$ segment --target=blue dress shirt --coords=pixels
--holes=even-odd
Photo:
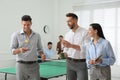
[[[86,51],[86,59],[87,67],[90,68],[90,64],[88,63],[90,59],[91,60],[95,59],[99,56],[102,55],[101,59],[102,57],[102,62],[100,63],[94,64],[97,65],[102,66],[113,65],[116,59],[115,60],[115,56],[113,50],[109,41],[102,38],[100,38],[95,46],[93,43],[93,41],[92,39],[88,45],[87,44]]]
[[[50,49],[46,48],[48,49],[44,49],[44,53],[47,59],[52,59],[54,56],[55,58],[55,54],[56,55],[54,50]]]

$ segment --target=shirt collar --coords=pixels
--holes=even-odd
[[[97,43],[101,43],[103,39],[104,38],[99,38],[97,42]],[[90,43],[92,46],[93,42],[93,38]]]
[[[20,34],[24,34],[23,28],[20,32]]]
[[[25,34],[25,31],[24,33],[23,28],[20,32],[20,34]],[[31,30],[31,34],[35,34],[35,32]]]
[[[79,31],[80,29],[79,25],[75,32]]]
[[[81,29],[80,28],[78,25],[78,27],[75,31],[75,32],[73,32],[71,29],[71,32],[76,33],[77,32]]]

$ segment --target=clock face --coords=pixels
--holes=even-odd
[[[44,33],[48,33],[49,31],[49,29],[47,25],[46,24],[43,28]]]

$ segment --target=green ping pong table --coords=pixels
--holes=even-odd
[[[54,61],[44,62],[40,63],[40,71],[39,69],[40,73],[40,76],[41,80],[48,80],[48,79],[57,77],[61,76],[66,75],[66,61],[64,60],[52,60]],[[16,68],[14,67],[9,67],[5,68],[0,68],[0,73],[5,73],[5,80],[7,80],[7,74],[11,74],[15,75],[16,73]],[[67,80],[67,77],[66,78]]]

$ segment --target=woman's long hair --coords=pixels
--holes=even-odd
[[[100,38],[101,37],[105,39],[101,25],[97,23],[93,23],[89,25],[92,26],[93,29],[96,30],[97,30],[97,34]]]

